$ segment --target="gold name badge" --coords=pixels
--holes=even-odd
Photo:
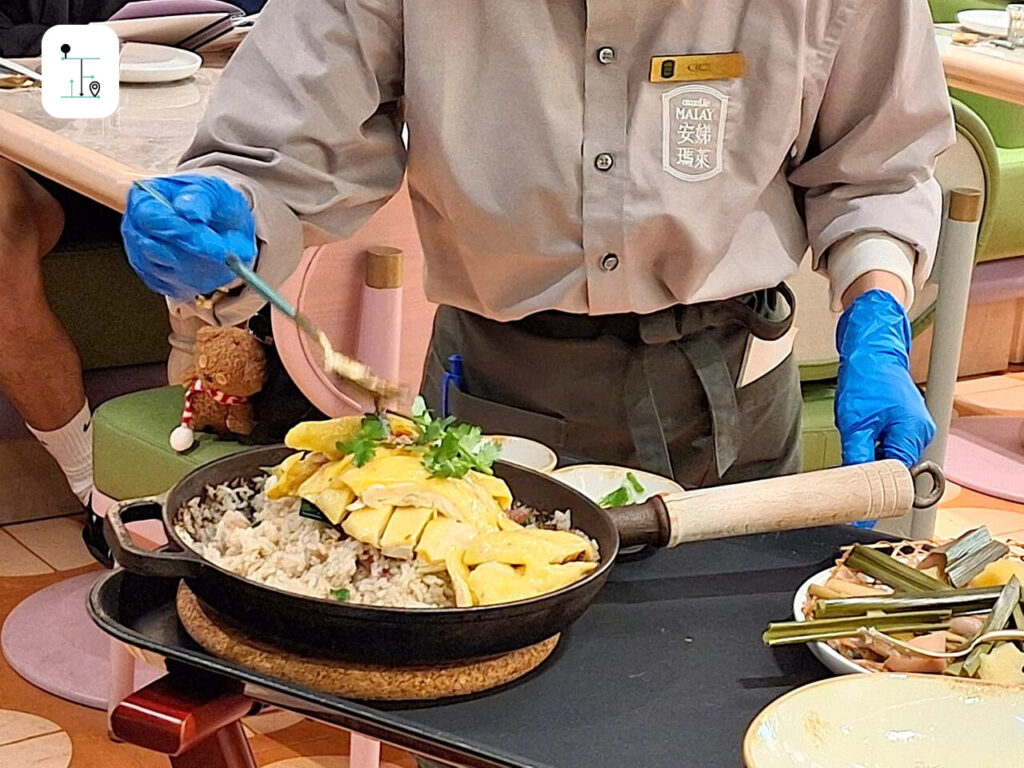
[[[687,82],[741,78],[745,75],[746,69],[745,57],[739,52],[731,53],[654,57],[651,62],[650,81],[656,83]]]

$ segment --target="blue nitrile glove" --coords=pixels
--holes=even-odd
[[[147,183],[174,205],[173,211],[151,194],[138,186],[132,186],[121,228],[128,261],[149,288],[172,299],[185,300],[208,294],[233,282],[237,278],[224,264],[228,253],[234,253],[246,266],[252,266],[256,258],[255,222],[247,200],[244,195],[219,178],[199,174],[150,179]]]
[[[898,460],[909,466],[916,464],[935,435],[935,425],[909,372],[911,336],[910,323],[904,308],[890,293],[880,290],[872,290],[858,297],[843,314],[838,326],[837,339],[840,361],[836,405],[836,422],[841,435],[844,464],[858,464],[875,460],[879,456]]]

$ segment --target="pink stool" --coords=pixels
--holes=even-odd
[[[945,469],[948,478],[960,485],[981,493],[1019,503],[1024,502],[1024,419],[1017,417],[993,416],[973,416],[953,419],[948,442]]]

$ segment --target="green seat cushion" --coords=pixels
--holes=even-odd
[[[953,23],[957,21],[957,13],[966,10],[1003,10],[1010,0],[929,0],[933,20],[937,23]]]
[[[998,185],[989,185],[997,193],[986,202],[983,229],[979,242],[979,261],[1013,258],[1024,255],[1024,217],[1021,213],[1024,196],[1024,148],[1014,149],[998,148],[995,153],[998,164]],[[1024,124],[1024,110],[1020,119]]]
[[[43,261],[44,285],[49,302],[77,348],[86,370],[165,362],[169,353],[168,335],[170,331],[166,301],[149,291],[129,267],[120,243],[111,242],[67,246],[55,251]]]
[[[802,389],[804,402],[802,432],[803,472],[812,471],[841,465],[841,440],[834,421],[834,402],[836,388],[834,382],[810,382],[803,385]]]
[[[197,445],[187,453],[178,454],[169,447],[169,434],[180,422],[184,390],[179,387],[165,387],[132,393],[106,402],[96,412],[94,418],[94,473],[97,490],[110,497],[121,500],[162,494],[192,470],[218,458],[243,450],[247,446],[209,434],[197,434]],[[840,443],[833,416],[834,384],[828,383],[804,384],[803,439],[804,470],[809,471],[838,465],[841,461]]]
[[[1024,197],[1024,146],[999,146],[986,118],[972,107],[982,103],[968,94],[966,100],[954,99],[953,104],[958,130],[974,147],[982,164],[985,177],[986,199],[978,240],[977,262],[1017,257],[1024,254],[1024,218],[1020,214],[1020,202]],[[1024,108],[1011,105],[1002,106],[1016,110],[1013,115],[1000,117],[996,125],[1005,144],[1024,143]],[[1006,127],[1014,122],[1018,124],[1013,128]]]
[[[98,408],[94,416],[94,477],[97,490],[112,498],[121,500],[162,494],[192,470],[216,459],[246,449],[242,444],[209,434],[197,433],[197,444],[188,452],[180,454],[171,449],[169,442],[170,433],[181,421],[184,391],[181,387],[165,387],[132,393],[109,401]]]
[[[959,89],[950,89],[951,95],[969,107],[980,116],[988,128],[997,147],[1008,149],[1018,149],[1024,147],[1024,106]]]

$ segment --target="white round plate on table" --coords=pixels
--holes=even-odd
[[[967,10],[957,14],[958,23],[968,31],[983,35],[1003,37],[1007,37],[1009,32],[1009,15],[1008,11],[988,10]]]
[[[557,464],[557,456],[554,451],[541,443],[525,438],[516,436],[494,435],[485,435],[483,439],[499,446],[501,450],[499,458],[511,464],[531,469],[543,473],[550,473]]]
[[[199,70],[203,61],[199,55],[190,51],[161,45],[129,42],[123,45],[120,60],[120,82],[138,84],[175,82],[189,78]]]
[[[637,503],[641,503],[656,495],[684,492],[683,487],[673,480],[656,474],[618,466],[589,464],[564,467],[551,473],[552,477],[570,486],[596,503],[625,484],[627,474],[632,473],[644,488],[644,492],[638,495]],[[620,552],[627,554],[641,550],[643,546],[623,548]]]
[[[746,768],[955,768],[1008,767],[1020,765],[1024,749],[1024,700],[1019,687],[938,675],[876,674],[825,679],[788,693],[765,708],[752,722],[744,739],[743,754]]]
[[[860,666],[834,649],[825,642],[818,641],[807,643],[813,655],[832,672],[839,675],[856,674],[872,674],[870,670]],[[809,589],[812,585],[823,586],[828,580],[831,574],[831,569],[820,572],[802,584],[794,596],[793,609],[794,618],[798,621],[806,621],[808,617],[804,613],[804,607],[808,597]]]

